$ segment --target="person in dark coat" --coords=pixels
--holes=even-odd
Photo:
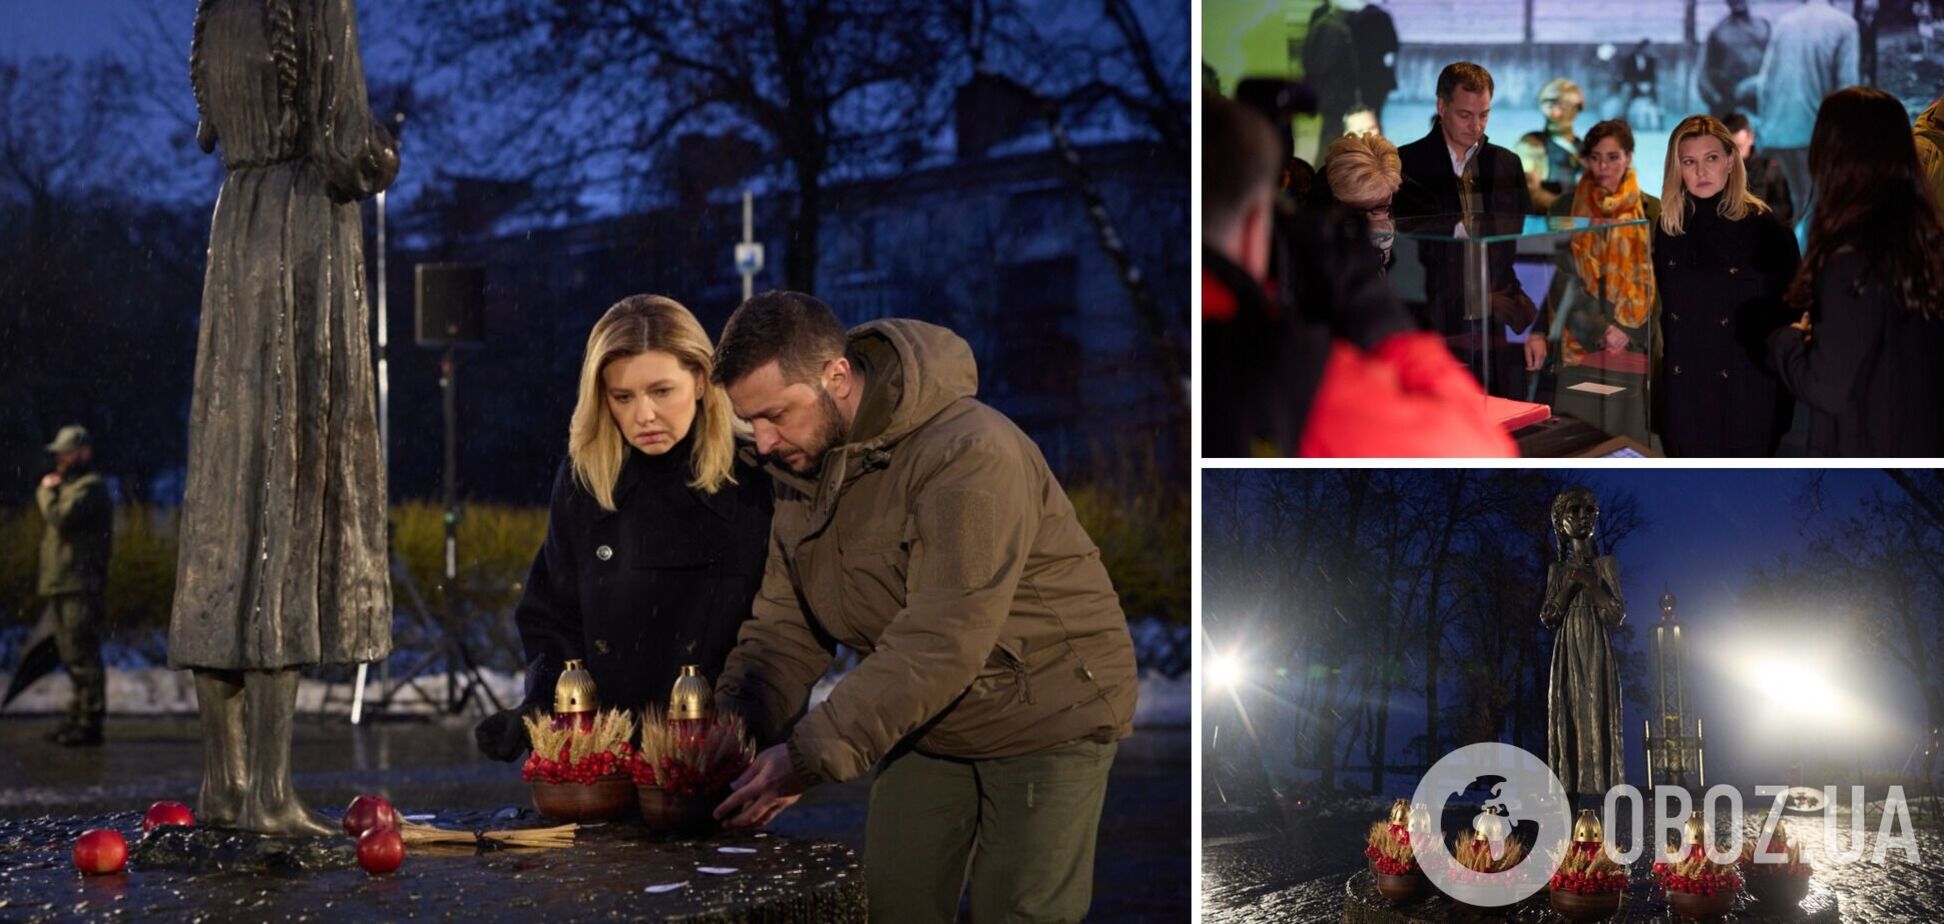
[[[1618,94],[1624,101],[1621,107],[1622,118],[1644,131],[1656,131],[1663,122],[1658,90],[1657,59],[1649,52],[1650,40],[1643,38],[1628,55],[1620,59],[1618,79],[1620,85]]]
[[[1747,115],[1737,112],[1728,114],[1722,121],[1730,132],[1746,170],[1749,192],[1764,201],[1769,207],[1774,218],[1786,228],[1793,228],[1795,216],[1793,202],[1786,174],[1778,160],[1755,151],[1756,137]]]
[[[1802,312],[1800,321],[1769,336],[1768,353],[1784,384],[1812,409],[1809,450],[1816,455],[1885,457],[1944,456],[1944,230],[1924,194],[1922,174],[1900,101],[1880,90],[1854,87],[1835,92],[1823,102],[1811,143],[1810,158],[1816,186],[1826,193],[1811,218],[1806,256],[1786,296],[1791,307]]]
[[[1773,455],[1789,421],[1790,406],[1779,382],[1762,361],[1762,346],[1771,332],[1788,324],[1788,313],[1780,298],[1800,261],[1793,235],[1767,216],[1767,205],[1747,192],[1746,175],[1726,127],[1712,116],[1698,115],[1684,119],[1671,136],[1665,172],[1663,206],[1652,245],[1656,286],[1662,300],[1663,355],[1660,430],[1670,457],[1756,457]]]
[[[1730,13],[1709,32],[1698,71],[1697,88],[1708,114],[1724,118],[1741,107],[1741,84],[1759,71],[1770,36],[1771,26],[1767,19],[1749,14],[1747,0],[1727,0]]]
[[[1381,0],[1372,0],[1352,15],[1351,26],[1356,57],[1360,96],[1364,107],[1370,110],[1374,118],[1381,127],[1384,106],[1390,93],[1396,89],[1396,56],[1401,48],[1393,17],[1381,5]]]
[[[1398,148],[1405,178],[1393,200],[1392,213],[1399,221],[1436,215],[1452,215],[1454,231],[1461,218],[1470,224],[1520,222],[1531,207],[1522,163],[1514,152],[1489,143],[1485,131],[1493,94],[1492,75],[1476,64],[1461,62],[1446,66],[1437,81],[1437,113],[1427,136]],[[1533,329],[1538,312],[1513,271],[1514,243],[1488,245],[1490,305],[1486,349],[1492,365],[1487,390],[1496,395],[1524,399],[1526,373],[1537,371],[1546,359],[1544,335],[1514,339]],[[1427,299],[1420,325],[1448,337],[1475,336],[1481,321],[1468,309],[1464,287],[1464,250],[1461,245],[1425,242],[1419,246],[1420,261],[1424,264]],[[1477,355],[1461,355],[1474,370],[1482,363]]]
[[[1305,80],[1316,93],[1318,114],[1321,119],[1319,142],[1312,163],[1320,162],[1330,143],[1343,134],[1345,117],[1359,106],[1359,85],[1358,52],[1354,43],[1352,14],[1340,7],[1326,3],[1311,20],[1302,51]]]
[[[475,743],[486,756],[511,761],[529,746],[521,717],[552,707],[554,684],[569,659],[585,660],[604,708],[664,708],[682,665],[693,664],[713,684],[751,611],[764,568],[772,507],[770,481],[733,434],[733,412],[721,388],[710,383],[713,349],[698,323],[684,307],[665,297],[637,295],[612,306],[595,325],[585,354],[568,451],[553,486],[547,536],[533,563],[515,618],[526,657],[524,702],[479,723]]]

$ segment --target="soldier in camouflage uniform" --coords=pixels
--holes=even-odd
[[[88,431],[77,424],[64,427],[46,450],[54,456],[55,469],[41,479],[36,497],[45,525],[40,551],[37,593],[47,601],[43,621],[52,625],[59,654],[74,687],[66,719],[49,739],[66,746],[98,745],[102,740],[102,724],[105,711],[105,679],[100,650],[100,634],[112,530],[113,505],[104,482],[92,469],[92,447]]]

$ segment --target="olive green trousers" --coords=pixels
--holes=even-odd
[[[101,653],[100,631],[103,614],[103,599],[97,592],[55,595],[46,602],[47,616],[54,624],[54,636],[61,661],[74,687],[63,725],[96,731],[101,728],[105,711],[105,674]]]
[[[1084,739],[1034,753],[1010,758],[967,760],[932,757],[908,750],[896,752],[881,765],[871,788],[865,847],[865,873],[872,922],[951,922],[957,920],[962,896],[969,889],[970,920],[976,924],[992,922],[1073,922],[1083,920],[1091,901],[1095,845],[1115,743]]]

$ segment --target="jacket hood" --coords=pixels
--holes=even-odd
[[[852,443],[867,446],[887,446],[898,442],[955,401],[977,395],[977,365],[968,343],[956,333],[936,325],[908,319],[888,319],[869,322],[852,329],[848,336],[850,353],[857,359],[866,389],[852,427]]]

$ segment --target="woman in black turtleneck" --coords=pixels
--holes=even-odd
[[[772,504],[768,477],[739,448],[728,398],[710,379],[713,349],[695,318],[679,304],[661,296],[633,296],[608,309],[589,335],[567,454],[553,487],[547,536],[533,564],[515,615],[526,657],[526,696],[520,707],[488,717],[476,728],[476,743],[487,756],[511,761],[528,747],[520,716],[528,710],[552,708],[553,687],[567,659],[584,659],[604,707],[664,707],[681,665],[696,664],[712,684],[750,611],[764,569]]]
[[[1764,360],[1768,334],[1793,320],[1782,299],[1800,259],[1794,237],[1774,219],[1765,203],[1747,191],[1746,173],[1726,128],[1711,116],[1692,116],[1682,122],[1671,136],[1665,173],[1662,215],[1652,239],[1656,286],[1662,297],[1663,356],[1658,376],[1657,427],[1670,457],[1731,457],[1772,456],[1787,428],[1793,405]]]

